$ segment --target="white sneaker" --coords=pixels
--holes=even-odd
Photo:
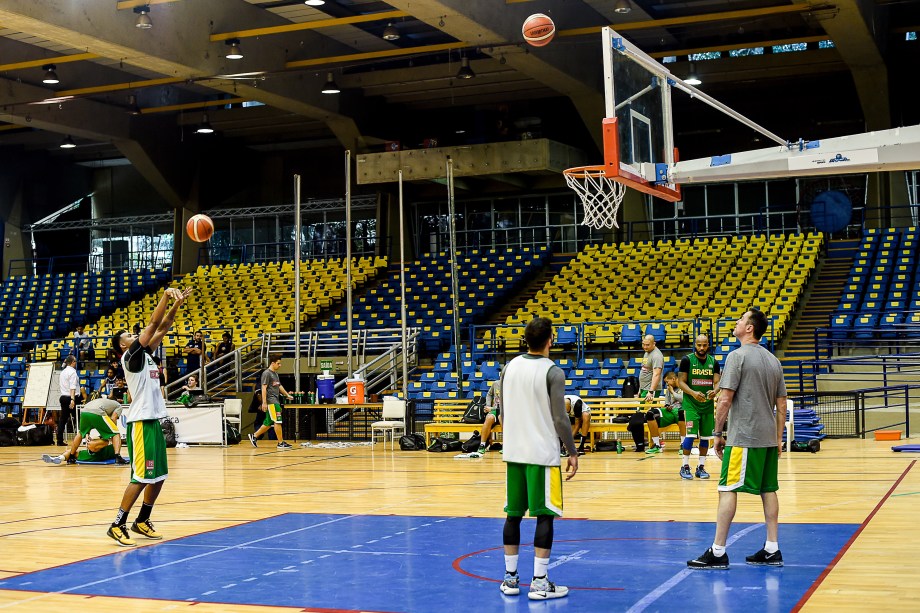
[[[257,443],[255,438],[253,434],[251,433],[247,435],[250,443],[253,447],[257,447]]]
[[[545,577],[541,578],[534,578],[530,586],[530,590],[528,596],[530,600],[545,600],[566,597],[569,589],[565,586],[558,586],[550,581]]]
[[[42,459],[44,462],[58,465],[62,463],[64,459],[63,456],[52,456],[48,454],[43,454]]]

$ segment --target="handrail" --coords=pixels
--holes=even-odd
[[[908,350],[914,348],[920,349],[920,324],[893,324],[887,327],[858,328],[828,327],[816,328],[813,334],[815,359],[833,359],[835,350],[864,348],[876,348],[883,347],[892,349],[894,354],[906,353],[900,349]]]
[[[246,352],[246,358],[243,351],[257,346],[261,347],[262,339],[258,338],[248,342],[233,351],[207,363],[199,371],[199,384],[206,394],[213,388],[227,381],[232,381],[236,391],[240,391],[242,387],[242,367],[253,352],[252,350]],[[167,397],[170,397],[183,386],[190,376],[195,374],[194,372],[183,375],[168,383],[166,387]]]
[[[877,375],[881,374],[883,386],[887,386],[889,377],[906,373],[910,375],[916,375],[920,381],[920,353],[910,353],[906,354],[882,354],[825,359],[805,360],[799,362],[799,379],[800,389],[805,390],[806,374],[806,369],[810,369],[810,377],[811,389],[817,389],[817,377],[823,370],[828,374],[833,374],[835,367],[845,366],[850,367],[872,367],[872,370],[857,371],[849,370],[848,373],[856,376],[863,375]],[[894,371],[889,374],[889,368]]]

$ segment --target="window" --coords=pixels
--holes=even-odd
[[[729,52],[730,57],[740,57],[756,55],[764,55],[764,47],[755,47],[753,48],[747,48],[731,50]]]
[[[721,58],[721,52],[717,51],[713,51],[711,52],[706,52],[702,53],[690,54],[688,56],[689,61],[693,61],[712,60]]]
[[[818,42],[819,49],[827,49],[834,48],[835,46],[834,42],[831,40],[823,40]]]
[[[798,52],[807,50],[807,43],[801,42],[803,43],[796,43],[781,45],[776,45],[772,47],[772,51],[774,54],[790,52]]]
[[[915,31],[908,31],[910,32],[906,32],[905,39],[907,41],[916,41],[917,39],[917,32]]]
[[[677,60],[677,56],[664,56],[666,57],[662,58],[662,63],[666,64],[669,63],[675,63]]]

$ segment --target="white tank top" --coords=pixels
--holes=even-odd
[[[122,357],[122,364],[131,397],[131,403],[126,413],[126,422],[132,422],[148,420],[161,419],[168,416],[165,404],[159,384],[159,371],[151,356],[136,341]],[[144,364],[140,372],[130,372],[127,360],[134,351],[143,352]]]
[[[503,460],[509,462],[547,466],[560,466],[560,447],[551,412],[547,378],[550,369],[556,364],[547,358],[522,355],[511,360],[504,369],[501,392],[502,396]]]

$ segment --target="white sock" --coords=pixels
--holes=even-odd
[[[534,577],[546,577],[549,562],[549,558],[542,558],[534,557]]]
[[[506,571],[514,575],[517,571],[519,555],[518,554],[512,555],[507,555],[507,553],[504,557],[505,561],[505,565]]]
[[[774,553],[779,550],[778,542],[766,541],[764,547],[765,551],[770,554]]]
[[[726,546],[719,546],[713,543],[712,548],[713,553],[716,557],[720,557],[726,553]]]
[[[660,437],[652,437],[653,443],[656,446],[660,446]]]
[[[682,460],[682,465],[685,466],[689,466],[689,460],[690,456],[682,454],[681,456]]]
[[[706,459],[706,455],[702,454],[699,457],[699,465],[700,467],[704,466]]]

